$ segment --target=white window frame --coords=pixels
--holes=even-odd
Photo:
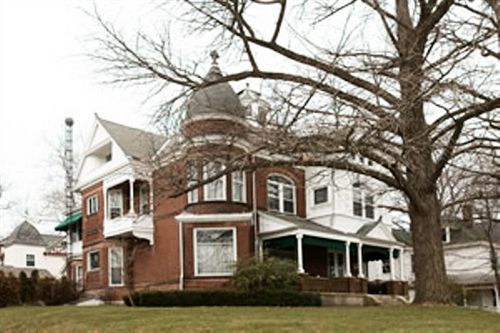
[[[98,193],[91,195],[86,199],[86,214],[87,216],[95,214],[99,211],[99,206]],[[95,200],[94,204],[91,203]]]
[[[123,193],[121,189],[112,189],[107,191],[107,204],[108,202],[107,209],[107,218],[110,219],[111,219],[111,209],[114,208],[119,208],[120,210],[120,214],[118,217],[124,216],[123,215],[123,204],[124,206],[123,199]],[[113,193],[119,193],[120,199],[119,201],[120,205],[119,207],[112,207],[110,198]]]
[[[30,254],[26,254],[26,267],[36,267],[36,258],[35,254],[28,253]],[[28,265],[28,256],[32,257],[32,259],[33,265]]]
[[[94,250],[87,253],[87,270],[88,272],[92,272],[99,271],[101,267],[102,261],[100,255],[100,251],[98,250]],[[93,254],[96,253],[98,254],[99,262],[99,266],[95,268],[92,268],[91,265],[91,258],[90,260],[91,254]]]
[[[226,175],[224,175],[210,183],[204,185],[203,187],[204,191],[204,195],[203,200],[206,201],[223,201],[227,200],[227,188]],[[219,180],[222,180],[222,195],[219,197],[208,198],[209,188],[210,186],[214,186],[215,182]],[[224,170],[225,167],[223,163],[218,161],[211,161],[207,163],[206,163],[203,168],[203,173],[204,179],[208,179],[209,178],[208,171],[209,167],[214,163],[220,163],[221,165],[221,170]]]
[[[236,171],[231,173],[231,187],[232,201],[235,202],[239,202],[246,203],[246,173],[243,171]],[[242,191],[241,195],[241,199],[237,199],[235,196],[235,185],[237,182],[241,187],[241,191]],[[242,175],[241,181],[239,180],[235,181],[235,177],[237,173]]]
[[[297,207],[296,196],[296,188],[295,183],[291,178],[282,174],[274,173],[268,175],[266,183],[266,193],[268,197],[269,193],[268,189],[269,183],[271,183],[278,186],[278,192],[279,208],[278,212],[285,214],[296,214]],[[293,200],[293,212],[284,212],[284,187],[288,187],[292,188]],[[293,184],[286,184],[269,179],[273,176],[277,176],[286,179]],[[268,210],[273,211],[277,211],[269,209],[269,196],[267,199],[268,200],[267,205]]]
[[[375,205],[375,195],[371,192],[367,190],[367,189],[361,181],[357,180],[352,185],[352,212],[353,216],[369,220],[376,220],[377,215],[377,211]],[[368,217],[366,213],[367,201],[367,197],[372,197],[372,201],[371,205],[373,210],[373,217]],[[356,215],[354,211],[354,203],[358,201],[361,205],[361,215]],[[360,201],[355,200],[355,193],[357,190],[359,193]],[[359,186],[355,188],[355,184],[359,184]]]
[[[330,189],[328,185],[319,185],[321,186],[314,187],[312,190],[312,205],[316,207],[317,206],[321,206],[329,203],[330,201]],[[316,190],[326,189],[326,195],[327,193],[326,202],[316,203],[315,196]]]
[[[211,228],[193,228],[193,249],[194,271],[194,277],[221,276],[232,276],[234,272],[220,273],[198,273],[198,269],[197,246],[197,234],[198,230],[204,231],[211,230],[216,230],[220,231],[225,230],[231,230],[233,235],[233,260],[235,264],[237,261],[237,231],[236,227],[215,227]]]
[[[125,278],[124,273],[124,252],[122,247],[111,247],[109,248],[108,249],[108,285],[111,287],[119,287],[124,286],[124,282]],[[121,283],[112,283],[112,263],[111,252],[115,250],[118,250],[121,256],[121,267],[120,265],[121,271],[120,270],[121,277]]]
[[[191,163],[188,167],[188,172],[187,174],[188,178],[187,182],[187,186],[190,187],[198,183],[198,170],[196,165]],[[198,192],[199,188],[197,187],[187,193],[187,203],[189,204],[198,202]]]

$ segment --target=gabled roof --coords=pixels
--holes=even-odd
[[[99,118],[96,114],[98,121],[120,147],[127,156],[133,159],[140,160],[145,160],[151,158],[163,144],[166,140],[166,137],[139,129],[130,127]]]
[[[283,220],[293,225],[293,228],[297,228],[307,230],[329,233],[346,234],[338,230],[324,226],[311,220],[294,215],[275,212],[269,211],[261,212],[260,210],[259,214],[263,214]]]
[[[35,246],[48,247],[53,245],[64,240],[64,236],[50,235],[43,235],[29,222],[25,221],[14,229],[14,231],[7,237],[0,241],[0,245],[7,246],[14,244],[32,245]]]
[[[381,223],[381,220],[378,221],[367,223],[362,226],[357,230],[356,234],[360,236],[367,236],[372,230],[376,228],[379,223]]]

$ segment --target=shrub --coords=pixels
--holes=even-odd
[[[11,273],[9,276],[5,276],[4,272],[0,272],[0,308],[5,307],[11,305],[17,305],[20,303],[19,296],[19,289],[18,285],[17,280]]]
[[[270,257],[264,260],[254,258],[238,263],[232,281],[236,289],[242,291],[283,291],[288,290],[290,291],[299,289],[299,276],[296,269],[296,265],[293,261]]]
[[[225,290],[219,290],[215,291],[166,291],[138,292],[132,293],[131,297],[135,306],[152,307],[166,307],[177,306],[181,307],[198,306],[320,306],[321,302],[319,294],[293,291],[270,291],[248,292]],[[122,298],[126,305],[131,306],[128,295]]]
[[[28,278],[25,272],[21,271],[19,275],[19,279],[20,297],[21,303],[31,303],[35,301],[36,299],[36,292],[35,287],[31,278]]]
[[[68,303],[77,299],[79,295],[74,286],[72,282],[65,277],[58,280],[51,278],[44,278],[39,280],[38,287],[39,292],[38,293],[39,298],[38,299],[47,305],[60,305]]]

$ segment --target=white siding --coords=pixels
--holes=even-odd
[[[3,251],[5,255],[4,260],[4,265],[8,266],[12,266],[20,268],[26,268],[26,255],[31,254],[35,255],[35,264],[34,268],[39,269],[46,269],[53,275],[58,278],[62,276],[64,268],[66,264],[66,258],[63,254],[62,256],[44,255],[45,247],[15,244],[4,248]]]

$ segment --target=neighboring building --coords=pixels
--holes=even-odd
[[[16,227],[9,236],[0,241],[0,265],[8,268],[45,270],[55,277],[60,277],[64,274],[66,263],[65,254],[66,250],[63,236],[41,234],[33,225],[26,221]]]
[[[495,309],[500,312],[500,301],[491,259],[491,251],[486,232],[486,223],[477,223],[460,221],[455,219],[451,223],[444,217],[442,240],[443,238],[443,249],[447,275],[451,283],[458,285],[462,289],[464,306]],[[400,241],[408,244],[405,253],[407,257],[404,272],[410,283],[415,279],[411,259],[412,253],[410,232],[402,230],[397,230],[393,233]],[[497,260],[500,260],[500,225],[494,222],[491,234],[494,248],[497,254]]]
[[[82,242],[82,214],[81,209],[79,209],[59,223],[55,228],[56,231],[66,232],[66,274],[75,284],[75,285],[79,290],[83,288],[83,275]]]
[[[189,101],[180,136],[192,144],[188,146],[174,141],[166,143],[163,137],[101,119],[97,115],[88,146],[78,172],[76,189],[82,194],[83,285],[85,292],[99,294],[113,292],[119,295],[127,289],[160,289],[165,290],[218,288],[227,287],[235,262],[252,256],[274,255],[296,260],[298,272],[313,278],[341,277],[350,280],[404,280],[402,254],[405,244],[396,240],[391,232],[385,211],[375,206],[384,198],[375,194],[376,184],[371,180],[342,171],[323,168],[266,167],[251,171],[236,171],[176,197],[168,197],[173,190],[165,173],[174,169],[184,179],[186,187],[217,174],[224,168],[224,160],[239,153],[251,151],[252,145],[251,128],[265,122],[267,106],[258,95],[248,91],[240,93],[245,106],[227,82],[207,86],[195,92]],[[223,76],[215,61],[206,77],[207,82]],[[263,152],[252,156],[256,160],[272,159]],[[188,160],[175,159],[178,151],[187,152]],[[376,168],[369,160],[357,160]],[[257,102],[259,107],[248,105]]]

